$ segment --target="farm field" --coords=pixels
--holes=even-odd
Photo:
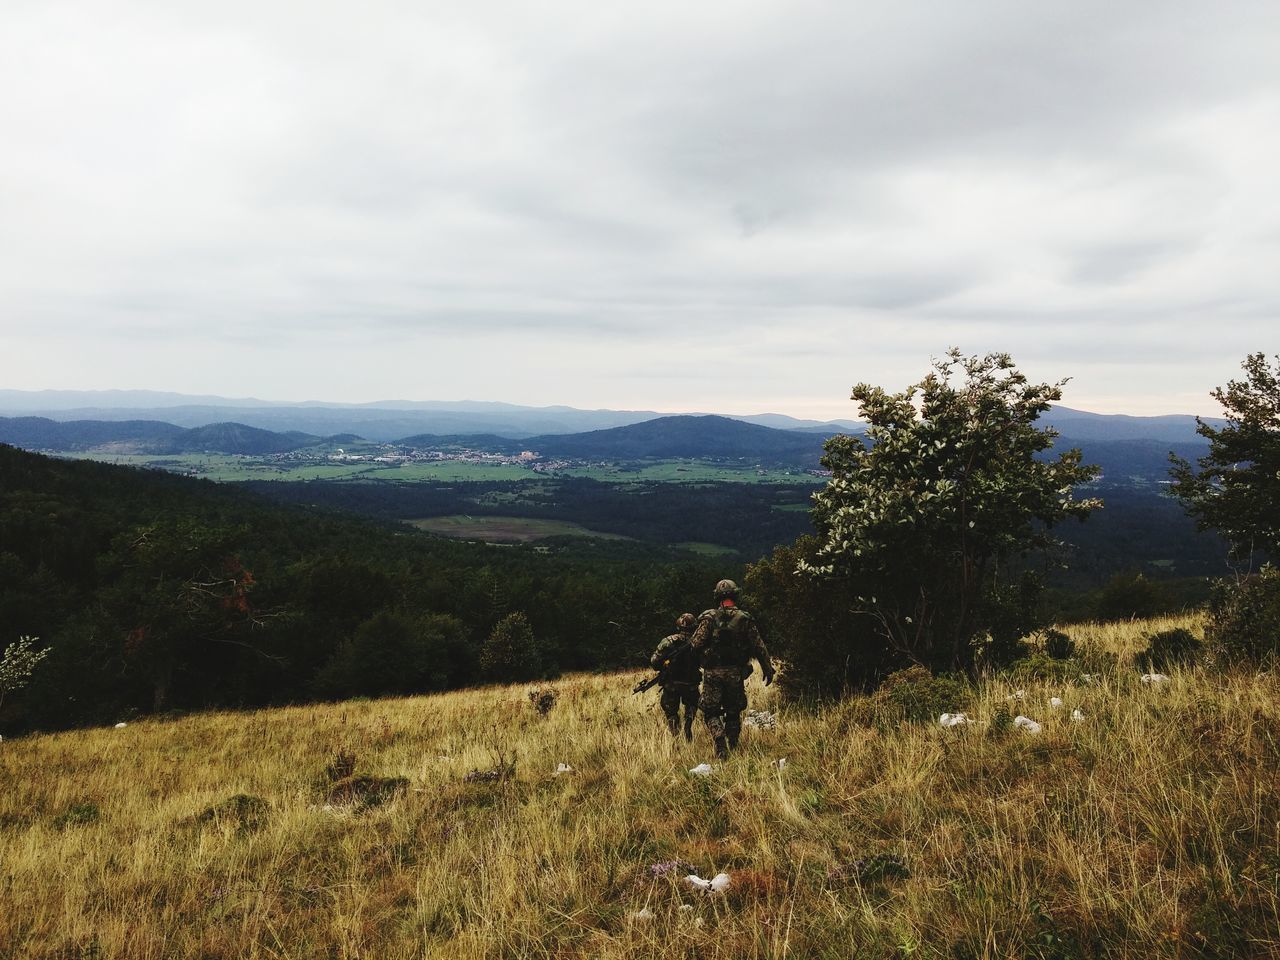
[[[571,536],[615,540],[627,540],[623,536],[591,530],[573,522],[536,518],[455,515],[410,520],[406,522],[418,529],[434,534],[456,538],[504,543],[524,543],[555,536]]]
[[[139,721],[127,726],[23,737],[0,744],[5,790],[0,793],[0,939],[6,957],[153,960],[180,958],[716,958],[1263,958],[1280,953],[1280,744],[1280,676],[1186,666],[1158,688],[1142,683],[1126,661],[1152,630],[1200,624],[1184,619],[1070,627],[1093,682],[988,676],[962,705],[975,724],[948,730],[935,723],[871,723],[865,697],[810,708],[786,704],[754,678],[747,686],[752,708],[775,711],[777,728],[746,730],[741,750],[702,778],[689,769],[714,759],[704,730],[688,745],[665,734],[653,698],[628,693],[639,674],[567,677],[541,688],[556,695],[545,717],[532,707],[526,684],[425,696]],[[1040,734],[998,730],[995,719],[1010,706],[1044,724]],[[355,780],[334,781],[346,766],[385,785],[385,793],[352,800]],[[723,894],[699,894],[684,877],[729,875]]]

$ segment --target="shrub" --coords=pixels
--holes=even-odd
[[[919,722],[935,721],[943,712],[954,712],[968,705],[972,695],[971,689],[964,680],[955,676],[935,676],[922,666],[913,666],[890,675],[865,703],[862,720],[879,726],[892,725],[902,721]]]
[[[100,811],[98,806],[91,802],[82,802],[70,805],[64,812],[54,819],[53,825],[56,829],[63,830],[69,827],[85,825],[97,822],[100,818]]]
[[[534,688],[527,691],[527,697],[539,715],[544,717],[548,715],[554,707],[557,701],[557,691],[553,688]]]
[[[493,681],[506,682],[534,679],[542,674],[540,649],[537,644],[531,627],[525,614],[517,612],[508,615],[497,623],[482,647],[480,655],[480,667],[485,678]]]
[[[1210,616],[1206,631],[1206,640],[1230,659],[1240,659],[1257,662],[1277,655],[1280,650],[1280,571],[1268,565],[1257,575],[1237,581],[1223,581],[1216,586],[1209,607]]]
[[[1194,658],[1202,646],[1201,641],[1184,628],[1175,628],[1155,633],[1150,636],[1145,650],[1135,655],[1135,665],[1145,672],[1162,671]]]
[[[1069,635],[1056,629],[1047,629],[1043,635],[1043,648],[1046,655],[1055,660],[1068,660],[1075,654],[1075,643]]]

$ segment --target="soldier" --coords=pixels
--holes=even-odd
[[[737,746],[741,729],[741,715],[747,706],[744,681],[751,673],[751,658],[759,662],[766,686],[772,682],[775,672],[757,625],[749,614],[737,607],[738,588],[735,582],[725,579],[716,584],[714,595],[716,607],[702,613],[690,642],[691,647],[700,655],[703,672],[701,707],[706,725],[714,740],[717,757],[724,758],[730,749]]]
[[[683,728],[686,740],[692,740],[692,728],[699,704],[699,684],[702,676],[697,657],[687,644],[697,622],[692,613],[683,613],[676,622],[678,632],[661,640],[650,661],[653,668],[659,671],[661,692],[660,705],[666,717],[671,734],[677,736],[680,728],[680,706],[683,701],[685,711]]]

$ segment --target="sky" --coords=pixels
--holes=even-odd
[[[674,3],[215,0],[5,0],[0,48],[0,387],[15,389],[152,389],[278,400],[494,400],[537,405],[854,418],[853,383],[903,389],[952,345],[969,354],[1004,351],[1034,380],[1066,379],[1065,404],[1099,412],[1217,414],[1208,391],[1234,377],[1249,352],[1280,353],[1280,3],[1260,2],[1027,0]]]

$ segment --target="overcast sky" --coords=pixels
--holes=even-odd
[[[0,388],[141,388],[289,400],[474,399],[597,407],[854,417],[849,388],[861,380],[901,389],[951,344],[970,353],[1005,350],[1035,379],[1070,378],[1065,403],[1102,412],[1215,414],[1208,390],[1233,376],[1246,353],[1280,347],[1280,2],[1043,0],[579,3],[279,0],[4,0],[0,27]]]

